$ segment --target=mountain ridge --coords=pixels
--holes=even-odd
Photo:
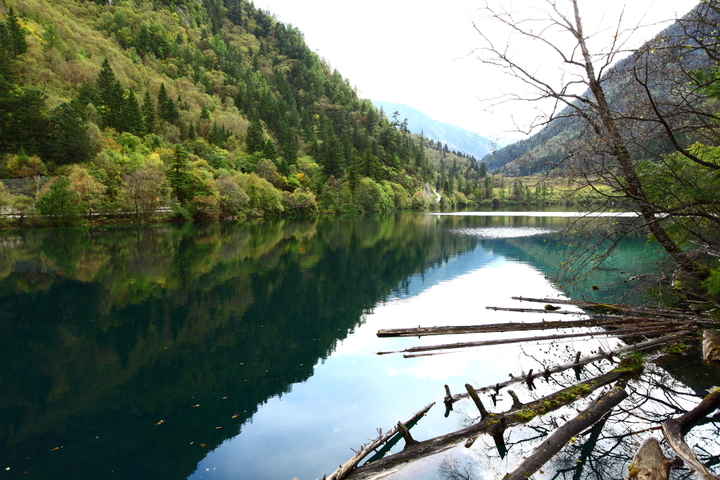
[[[382,109],[388,118],[392,117],[394,112],[399,112],[399,118],[408,120],[407,126],[410,132],[417,134],[422,134],[427,138],[447,144],[449,149],[472,155],[479,160],[498,148],[496,143],[480,134],[449,123],[439,121],[413,107],[406,104],[377,100],[371,100],[373,104],[378,110]]]

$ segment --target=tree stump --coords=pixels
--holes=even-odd
[[[643,444],[635,455],[629,468],[628,477],[629,480],[668,480],[669,476],[670,467],[672,463],[663,453],[659,446],[657,439],[653,437],[649,437]]]
[[[706,329],[703,333],[703,360],[707,362],[720,362],[720,335],[716,330]]]

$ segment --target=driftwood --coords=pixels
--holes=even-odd
[[[694,424],[720,407],[720,390],[716,390],[708,395],[692,410],[675,419],[666,420],[662,425],[662,430],[668,443],[689,467],[696,471],[699,477],[703,479],[719,479],[720,477],[714,475],[710,473],[687,444],[684,438],[684,434],[691,429]]]
[[[529,375],[522,375],[514,376],[509,380],[480,388],[475,390],[483,393],[493,391],[497,394],[501,389],[516,383],[527,382],[528,378],[535,379],[539,377],[548,378],[553,374],[573,368],[579,365],[585,365],[599,361],[604,359],[612,361],[612,358],[623,353],[642,350],[677,341],[690,332],[684,331],[676,334],[665,336],[623,347],[607,352],[600,352],[597,354],[581,358],[569,363],[553,366]],[[445,403],[452,403],[461,399],[469,397],[467,393],[451,395],[449,387],[445,385],[446,391],[446,398]]]
[[[518,464],[515,469],[504,476],[502,480],[525,480],[538,470],[551,458],[574,436],[598,422],[606,413],[617,405],[629,395],[622,387],[615,387],[594,401],[588,408],[556,430],[550,435],[534,450],[532,454]]]
[[[678,331],[683,328],[689,328],[689,324],[683,324],[679,325],[673,324],[668,325],[662,324],[658,324],[653,326],[616,329],[611,331],[604,331],[588,332],[568,334],[559,334],[540,336],[504,339],[454,343],[437,345],[412,347],[403,350],[378,352],[377,354],[381,355],[397,353],[409,353],[468,348],[526,342],[567,339],[565,338],[594,337],[612,336],[617,338],[657,334]],[[407,359],[415,355],[406,355]]]
[[[554,303],[564,305],[574,305],[584,310],[592,312],[617,313],[623,313],[632,312],[659,315],[665,317],[671,317],[691,319],[696,319],[700,317],[685,313],[685,311],[678,309],[617,304],[604,304],[595,302],[572,300],[550,299],[548,298],[542,299],[523,297],[511,297],[515,300],[550,304]]]
[[[423,327],[410,328],[380,329],[377,333],[377,337],[417,337],[439,335],[509,332],[514,331],[530,331],[537,330],[583,328],[588,327],[610,327],[629,326],[639,323],[649,323],[654,325],[659,319],[643,317],[619,317],[609,319],[605,317],[601,319],[597,318],[579,320],[559,321],[525,322],[515,322],[495,324],[459,326]],[[664,324],[684,324],[686,322],[662,320]]]
[[[499,423],[503,429],[529,421],[537,415],[541,415],[555,410],[576,400],[579,395],[585,395],[632,374],[632,371],[618,369],[580,383],[535,401],[514,408],[503,414],[491,414],[474,424],[451,433],[409,445],[402,451],[356,468],[347,475],[347,480],[365,480],[382,478],[390,473],[406,467],[409,462],[445,451],[465,441],[473,438],[481,433],[496,434]]]
[[[406,425],[415,422],[429,411],[435,405],[435,401],[414,414],[406,422],[400,422],[394,427],[384,434],[380,434],[378,437],[362,447],[353,457],[342,465],[334,472],[329,476],[322,477],[327,480],[340,480],[346,477],[348,473],[354,469],[361,461],[371,453],[389,440],[399,432],[402,432],[401,427],[407,431]]]
[[[663,453],[657,441],[654,437],[649,437],[643,444],[639,450],[637,451],[629,468],[628,477],[629,480],[668,480],[670,469],[673,463]]]

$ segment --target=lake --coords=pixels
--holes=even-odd
[[[625,239],[599,273],[563,292],[550,280],[571,249],[556,232],[572,219],[540,214],[453,214],[401,213],[381,216],[292,219],[175,226],[21,230],[0,232],[0,465],[4,478],[45,479],[109,478],[136,479],[314,479],[330,473],[381,428],[385,431],[432,401],[439,402],[412,430],[414,438],[425,439],[457,429],[472,416],[463,405],[446,414],[442,403],[445,383],[458,394],[467,382],[479,387],[508,379],[508,374],[573,357],[575,352],[617,345],[616,339],[598,339],[497,346],[415,358],[376,353],[478,337],[377,338],[377,329],[414,326],[459,325],[539,320],[547,315],[487,310],[490,306],[539,308],[512,296],[602,299],[629,289],[628,277],[650,272],[660,255],[642,236]],[[476,478],[492,478],[511,467],[524,448],[520,442],[510,455],[485,462],[486,455],[456,454],[478,465]],[[443,478],[437,467],[443,459],[429,459],[397,478]],[[500,399],[497,410],[509,407],[510,398]],[[485,335],[482,339],[512,335]]]

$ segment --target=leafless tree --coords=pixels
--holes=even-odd
[[[686,86],[695,73],[698,62],[705,66],[712,65],[715,46],[703,36],[709,24],[717,26],[715,1],[701,2],[708,5],[702,12],[702,20],[682,22],[682,42],[665,37],[636,51],[632,49],[629,42],[640,23],[625,27],[623,10],[611,25],[607,44],[598,44],[599,27],[590,34],[586,31],[579,0],[543,0],[512,12],[512,4],[487,1],[483,10],[494,24],[504,27],[508,35],[499,41],[475,24],[483,45],[477,52],[482,62],[502,69],[531,89],[530,95],[514,95],[512,99],[550,105],[549,114],[538,118],[537,125],[543,126],[564,118],[577,118],[587,134],[582,140],[567,144],[564,158],[568,169],[592,188],[602,185],[611,187],[603,191],[609,202],[629,202],[639,214],[640,222],[626,223],[604,238],[616,240],[628,232],[645,226],[672,259],[679,273],[691,278],[697,274],[696,257],[668,232],[678,226],[699,239],[707,225],[719,222],[713,212],[707,213],[707,209],[717,207],[715,199],[700,204],[668,207],[667,198],[659,189],[662,182],[650,182],[639,169],[639,162],[647,158],[647,145],[663,143],[659,152],[676,151],[703,171],[713,173],[720,169],[720,162],[703,158],[687,146],[690,140],[712,137],[717,127],[705,88]],[[512,43],[516,41],[527,41],[546,50],[542,66],[533,66],[524,60]],[[698,60],[694,64],[682,60],[683,55],[696,55]],[[614,68],[619,62],[626,62],[623,69]]]

